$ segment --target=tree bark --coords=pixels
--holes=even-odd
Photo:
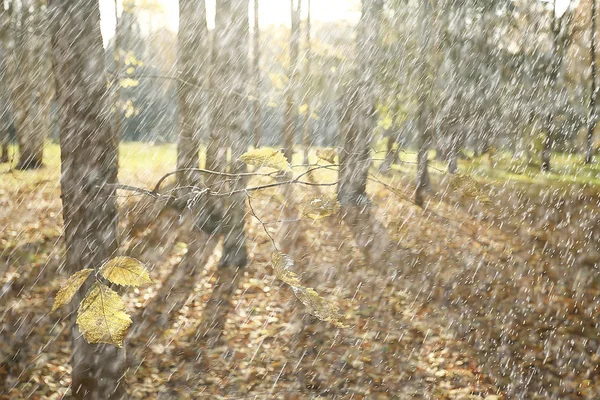
[[[358,26],[357,52],[359,61],[355,87],[346,111],[350,120],[342,137],[343,143],[343,149],[340,159],[340,180],[338,186],[338,200],[342,205],[361,206],[369,203],[366,194],[366,183],[371,162],[370,153],[370,147],[376,122],[375,117],[375,76],[376,58],[378,54],[378,36],[383,7],[383,0],[362,0],[362,14]]]
[[[421,8],[422,17],[421,18],[422,29],[421,33],[420,64],[421,88],[420,88],[417,119],[418,139],[417,170],[417,174],[415,196],[415,204],[422,207],[424,205],[425,193],[428,189],[430,185],[430,180],[428,168],[428,155],[429,149],[432,144],[433,134],[433,127],[432,114],[430,102],[430,93],[433,88],[433,74],[431,70],[433,48],[431,35],[433,31],[432,26],[434,19],[434,9],[429,2],[425,2]]]
[[[238,94],[246,92],[248,75],[247,68],[249,37],[248,0],[224,0],[217,2],[215,20],[214,65],[215,93],[212,120],[212,132],[214,145],[221,149],[226,149],[225,144],[231,144],[230,174],[242,173],[246,171],[246,165],[238,160],[248,147],[248,136],[244,125],[247,115],[247,98]],[[241,271],[248,263],[245,232],[245,179],[241,177],[229,182],[220,179],[215,189],[222,192],[239,192],[225,197],[223,203],[223,220],[219,230],[224,235],[222,255],[217,274],[217,283],[214,289],[197,332],[198,337],[202,337],[204,341],[219,338],[225,323],[225,317],[232,309],[231,302]],[[227,163],[227,151],[219,151],[211,163],[222,169]]]
[[[18,35],[20,43],[15,48],[16,52],[17,68],[14,72],[20,74],[16,84],[17,126],[17,132],[19,148],[19,159],[16,169],[36,169],[42,167],[44,142],[49,128],[49,103],[51,99],[51,89],[49,72],[50,68],[47,51],[48,45],[46,41],[46,15],[39,2],[28,0],[21,4],[20,14],[22,34]],[[29,29],[23,28],[30,25]]]
[[[261,110],[261,103],[260,99],[261,95],[260,55],[260,38],[259,15],[259,0],[254,0],[253,8],[254,18],[253,47],[252,72],[253,78],[253,89],[254,93],[253,106],[253,144],[255,148],[259,148],[261,133],[261,121],[262,117]]]
[[[97,268],[105,261],[115,255],[117,248],[117,227],[118,217],[114,192],[110,185],[117,182],[116,147],[111,130],[109,95],[106,81],[103,44],[100,29],[100,10],[97,0],[51,0],[48,5],[50,14],[53,69],[55,75],[60,127],[61,167],[61,184],[66,252],[65,270],[70,274],[84,268]],[[127,396],[120,380],[123,376],[124,350],[110,345],[90,345],[84,340],[75,324],[76,312],[71,316],[72,360],[72,390],[74,398],[97,399],[121,399]],[[77,305],[88,287],[84,287],[78,293],[73,304]]]
[[[177,146],[177,169],[183,169],[198,168],[199,164],[200,136],[203,127],[207,97],[205,92],[197,88],[204,88],[205,70],[204,60],[208,59],[207,54],[207,41],[208,33],[206,19],[205,0],[179,0],[180,14],[180,24],[178,36],[178,68],[180,72],[181,82],[178,89],[178,96],[180,131]],[[195,181],[194,177],[196,173],[191,171],[178,173],[178,183],[183,186],[193,185]]]
[[[565,34],[564,17],[566,13],[559,17],[556,14],[557,0],[553,0],[553,6],[551,23],[552,41],[552,55],[550,60],[550,64],[547,69],[547,74],[548,86],[547,93],[554,94],[557,86],[566,49],[565,42]],[[551,170],[550,159],[554,140],[553,135],[556,128],[555,119],[556,107],[554,107],[555,103],[555,99],[550,99],[550,102],[553,106],[548,109],[544,123],[545,136],[543,142],[543,148],[541,154],[541,170],[547,172]]]
[[[432,131],[429,109],[424,98],[419,106],[418,123],[419,138],[418,141],[417,166],[417,176],[415,196],[415,203],[421,207],[424,205],[425,193],[430,187],[430,180],[428,168],[428,154],[432,141]]]
[[[288,162],[292,163],[293,151],[298,113],[298,109],[294,100],[297,91],[298,83],[298,60],[299,50],[300,26],[301,0],[290,0],[291,16],[291,32],[289,46],[290,61],[288,71],[288,80],[286,90],[286,98],[284,115],[283,132],[284,144],[283,142],[284,154]]]
[[[11,18],[10,11],[0,6],[0,152],[0,163],[5,163],[9,161],[8,147],[9,141],[9,133],[11,122],[11,107],[10,94],[11,80],[9,74],[9,63],[8,58],[10,46],[9,39],[11,34],[10,27]]]
[[[591,30],[590,39],[590,95],[588,108],[587,129],[587,150],[585,160],[585,162],[589,164],[593,161],[593,137],[595,128],[597,123],[596,102],[597,98],[596,77],[596,46],[595,42],[596,32],[596,0],[590,0],[591,8],[590,12],[591,16],[590,25]]]
[[[311,129],[311,123],[310,119],[312,114],[310,103],[310,89],[306,91],[306,96],[304,100],[307,107],[306,108],[303,121],[303,131],[304,163],[309,164],[309,153],[311,145],[311,138],[312,134]],[[307,16],[305,28],[306,51],[305,56],[305,66],[304,79],[310,82],[311,80],[311,63],[312,59],[311,36],[311,1],[307,0]]]
[[[381,173],[388,173],[391,169],[393,165],[397,158],[397,152],[394,148],[396,136],[395,132],[388,131],[387,134],[386,152],[384,160],[381,165],[379,169]]]

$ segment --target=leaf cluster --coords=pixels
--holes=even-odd
[[[107,343],[122,347],[124,338],[132,322],[130,317],[125,310],[125,305],[119,294],[104,283],[96,275],[96,281],[87,292],[80,304],[76,321],[83,336],[90,344]],[[101,266],[96,274],[114,284],[124,286],[139,286],[152,282],[147,269],[140,261],[130,257],[119,256],[108,261]],[[54,311],[70,302],[95,269],[84,269],[73,274],[57,294],[52,309]]]

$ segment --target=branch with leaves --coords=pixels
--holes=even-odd
[[[146,284],[152,283],[147,268],[139,261],[130,257],[119,256],[112,259],[103,264],[94,274],[95,281],[80,303],[76,322],[84,338],[91,344],[106,343],[121,347],[125,336],[132,322],[131,318],[125,311],[125,305],[119,294],[108,286],[104,281],[121,286],[132,286],[136,287]],[[71,276],[57,294],[52,308],[52,312],[69,303],[95,270],[88,268],[77,272]]]
[[[212,196],[221,197],[241,193],[246,195],[250,213],[260,224],[270,240],[274,250],[271,263],[277,278],[289,286],[295,295],[307,308],[308,313],[323,321],[330,322],[341,328],[347,327],[343,322],[344,318],[338,306],[322,297],[312,288],[304,286],[296,273],[292,271],[294,260],[288,255],[280,252],[275,240],[268,230],[267,225],[274,222],[265,222],[257,213],[252,203],[252,192],[288,185],[331,186],[337,185],[338,181],[322,183],[302,179],[316,171],[324,169],[337,171],[340,165],[336,163],[337,151],[333,149],[320,149],[316,151],[317,158],[327,164],[301,165],[307,169],[293,177],[293,168],[280,151],[267,148],[259,148],[244,153],[238,160],[257,168],[255,172],[235,173],[220,172],[199,168],[188,168],[170,172],[161,177],[151,190],[123,184],[112,185],[115,189],[127,191],[166,201],[177,199],[180,189],[188,189],[196,201],[203,196]],[[126,313],[124,304],[120,296],[103,281],[122,286],[138,286],[151,282],[147,269],[140,261],[129,257],[116,257],[102,265],[94,275],[95,281],[81,302],[78,311],[77,323],[85,339],[90,343],[109,343],[120,347],[132,321]],[[339,212],[340,206],[335,196],[317,195],[302,204],[300,216],[314,220],[328,217]],[[170,177],[182,171],[223,177],[223,180],[210,186],[177,186],[165,192],[161,192],[164,182]],[[94,271],[93,269],[85,269],[72,275],[57,294],[52,311],[70,302],[75,294]],[[452,174],[450,180],[451,187],[463,195],[487,204],[491,202],[473,178],[467,175]],[[265,177],[275,179],[275,182],[223,192],[213,187],[218,184],[222,185],[223,181],[238,180],[246,177]],[[368,179],[382,185],[401,199],[414,203],[395,188],[370,174]],[[429,210],[424,210],[448,221],[452,221]],[[258,172],[262,168],[271,168],[273,172]],[[276,222],[290,222],[284,220]]]

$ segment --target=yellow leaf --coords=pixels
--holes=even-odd
[[[119,256],[110,260],[103,265],[100,270],[101,275],[112,283],[125,286],[140,286],[147,283],[152,283],[147,270],[143,263],[136,259],[129,257]]]
[[[70,302],[75,294],[93,271],[93,269],[84,269],[77,272],[70,277],[65,284],[57,293],[52,309],[52,313],[53,312],[60,307]]]
[[[299,278],[295,273],[289,270],[294,264],[293,259],[288,255],[278,252],[273,254],[272,258],[272,262],[277,278],[289,285],[292,289],[296,297],[307,307],[310,314],[325,322],[332,322],[335,326],[346,329],[348,325],[342,324],[343,316],[338,306],[321,297],[314,289],[304,287]]]
[[[339,212],[340,206],[335,196],[327,197],[329,196],[318,196],[311,199],[307,202],[303,204],[302,215],[315,220],[329,216]]]
[[[298,276],[293,272],[288,269],[294,266],[293,259],[289,255],[277,252],[273,254],[272,258],[272,262],[277,278],[287,284],[291,286],[302,286],[301,282]]]
[[[128,69],[127,67],[126,73],[129,74],[133,74],[135,70],[135,68],[133,67],[129,67]]]
[[[126,57],[125,62],[126,65],[138,66],[142,66],[143,64],[144,63],[137,59],[133,53],[134,52],[129,52]]]
[[[337,155],[337,153],[335,149],[318,149],[316,152],[317,157],[322,160],[326,161],[332,164],[335,164],[335,159]]]
[[[342,328],[347,328],[348,326],[342,323],[343,315],[342,315],[338,306],[323,298],[312,288],[298,287],[292,287],[294,293],[299,300],[307,307],[310,314],[325,322],[330,322],[336,326]]]
[[[482,191],[478,182],[469,175],[457,174],[452,174],[450,177],[450,183],[451,187],[462,195],[466,197],[478,200],[482,203],[487,204],[491,202],[488,196]]]
[[[132,321],[128,314],[125,311],[125,304],[119,295],[107,286],[97,282],[89,291],[81,303],[78,311],[77,322],[80,331],[87,342],[92,344],[101,343],[113,344],[121,348],[123,340]]]
[[[299,108],[299,114],[302,115],[306,113],[309,107],[308,104],[302,104]]]
[[[282,171],[286,171],[290,169],[290,166],[287,160],[281,152],[277,150],[266,148],[260,148],[258,149],[250,150],[239,157],[239,160],[249,165],[260,167],[267,167]]]
[[[277,103],[276,103],[273,101],[269,101],[267,105],[268,105],[268,107],[272,108],[276,108],[278,106]]]
[[[120,85],[122,88],[126,88],[135,87],[139,85],[139,81],[131,78],[125,78],[120,80]]]

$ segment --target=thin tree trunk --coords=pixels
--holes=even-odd
[[[114,0],[115,31],[114,44],[114,52],[115,68],[113,80],[114,94],[114,100],[113,104],[114,110],[114,126],[113,133],[115,142],[117,147],[119,146],[122,134],[122,114],[120,106],[121,90],[120,80],[123,69],[121,66],[121,57],[120,53],[121,41],[121,34],[120,23],[121,21],[118,17],[118,0]],[[118,164],[118,158],[117,160],[117,166]]]
[[[362,13],[358,27],[357,49],[359,62],[354,93],[351,98],[356,97],[356,101],[350,100],[346,112],[350,113],[350,122],[343,137],[343,150],[340,159],[340,180],[338,186],[338,200],[343,205],[360,206],[368,203],[366,192],[366,183],[371,162],[370,149],[375,123],[375,70],[378,47],[378,36],[383,7],[383,0],[362,0]]]
[[[553,94],[557,85],[562,64],[565,50],[563,27],[563,17],[558,17],[556,12],[557,0],[553,0],[553,5],[551,25],[552,37],[552,55],[548,75],[549,88],[547,92]],[[554,140],[553,135],[555,128],[555,107],[550,107],[546,116],[544,129],[545,133],[541,155],[541,170],[548,173],[551,169],[550,159]],[[552,98],[552,105],[556,101]]]
[[[9,161],[8,147],[9,143],[9,132],[11,123],[10,94],[10,88],[11,82],[9,74],[9,65],[8,56],[10,47],[9,40],[11,34],[10,29],[11,14],[10,11],[0,6],[0,108],[0,136],[0,163],[5,163]]]
[[[428,153],[432,142],[430,114],[427,104],[425,104],[426,99],[423,99],[419,107],[418,124],[419,137],[417,159],[417,176],[415,196],[415,203],[419,206],[423,207],[425,198],[425,192],[430,188],[430,180],[428,168]]]
[[[588,110],[587,133],[587,150],[585,160],[585,162],[589,164],[593,161],[593,137],[595,128],[597,123],[596,106],[597,95],[596,80],[596,56],[595,52],[596,22],[596,0],[590,0],[591,6],[591,19],[590,23],[591,27],[590,44],[590,67],[591,71],[590,78],[590,94]]]
[[[248,136],[244,129],[244,122],[247,116],[247,100],[237,94],[246,92],[248,75],[246,65],[248,57],[249,35],[248,0],[224,0],[218,2],[216,7],[214,52],[215,106],[212,117],[212,143],[220,149],[224,149],[226,144],[231,144],[231,152],[230,173],[241,173],[247,170],[245,164],[238,160],[248,147]],[[233,309],[231,300],[236,289],[241,271],[247,264],[248,260],[247,256],[245,230],[245,192],[241,192],[227,196],[223,202],[224,215],[220,230],[224,237],[222,255],[217,273],[217,282],[206,308],[203,318],[197,331],[197,336],[209,343],[219,338],[224,327],[226,315]],[[215,188],[219,191],[239,191],[245,187],[245,179],[239,178],[229,182],[222,181]],[[227,152],[219,151],[210,162],[218,168],[224,168],[227,161]]]
[[[16,12],[13,29],[22,33],[15,36],[14,56],[13,77],[19,74],[21,79],[14,79],[14,85],[12,91],[15,125],[17,132],[18,149],[19,155],[16,169],[34,169],[42,166],[42,155],[35,137],[35,128],[32,123],[33,106],[32,101],[32,96],[34,89],[33,73],[34,63],[32,57],[32,38],[28,29],[22,28],[31,22],[32,16],[30,10],[31,4],[28,0],[22,2]]]
[[[290,56],[290,60],[288,72],[288,81],[286,89],[286,98],[284,115],[283,134],[284,144],[283,142],[284,155],[291,164],[292,160],[298,112],[294,99],[297,91],[299,42],[300,36],[300,22],[301,0],[290,0],[291,16],[291,32],[289,46]]]
[[[118,218],[114,190],[109,186],[117,181],[116,147],[111,129],[109,103],[110,98],[106,84],[103,44],[100,29],[100,10],[97,0],[51,0],[49,3],[53,65],[56,87],[60,125],[61,167],[61,183],[66,251],[65,270],[69,275],[84,268],[96,268],[115,254],[118,247],[117,238],[117,226]],[[124,350],[111,345],[90,345],[83,338],[75,324],[76,312],[71,316],[72,360],[72,390],[74,398],[97,399],[120,399],[126,396],[122,382],[124,361]],[[72,304],[77,305],[88,287],[83,287]]]
[[[259,0],[254,0],[253,8],[254,18],[253,45],[253,56],[252,63],[253,71],[252,69],[254,94],[253,105],[253,144],[255,148],[259,148],[261,133],[261,117],[262,119],[260,96],[261,98],[260,56],[260,38],[259,15]]]
[[[304,156],[304,163],[309,164],[309,154],[311,143],[311,136],[312,136],[310,119],[312,114],[310,98],[310,88],[306,94],[305,102],[306,106],[303,123],[303,134]],[[311,36],[311,0],[307,0],[307,16],[305,28],[306,42],[305,65],[305,70],[304,77],[309,83],[311,80],[311,63],[312,59]]]
[[[550,160],[552,147],[552,143],[553,117],[551,113],[546,117],[545,126],[545,135],[542,143],[543,147],[541,153],[541,170],[544,172],[549,172],[551,168]]]
[[[433,53],[435,45],[432,46],[432,25],[435,11],[430,2],[425,2],[421,8],[422,17],[421,20],[422,25],[421,38],[421,61],[420,72],[422,84],[419,95],[419,105],[417,118],[418,136],[417,173],[415,196],[415,203],[419,206],[424,206],[425,194],[430,185],[430,180],[428,168],[428,155],[429,149],[432,144],[433,122],[430,101],[430,93],[433,88],[433,74],[431,70],[433,59]]]
[[[452,132],[450,140],[451,140],[449,149],[448,158],[448,172],[452,174],[456,173],[458,170],[458,155],[459,149],[462,143],[462,135],[461,126],[455,125]]]
[[[206,101],[205,93],[196,87],[203,87],[205,67],[202,60],[207,59],[207,48],[206,44],[208,32],[206,22],[205,0],[179,0],[180,14],[180,26],[178,36],[178,67],[183,83],[179,83],[178,94],[179,115],[180,123],[180,132],[177,145],[177,169],[199,168],[200,134],[203,127],[204,113]],[[194,184],[194,172],[187,171],[178,173],[178,183],[183,186]]]
[[[47,35],[45,11],[39,2],[28,0],[21,3],[21,25],[18,27],[23,34],[19,35],[21,42],[17,48],[18,56],[18,67],[15,71],[18,75],[17,92],[19,111],[18,126],[19,159],[16,169],[36,169],[42,167],[44,142],[49,128],[49,105],[52,95],[49,72],[50,68],[47,52]]]
[[[381,173],[388,173],[391,169],[392,166],[396,160],[397,156],[397,152],[394,148],[395,142],[395,134],[389,131],[388,130],[387,135],[386,153],[385,158],[379,169]]]
[[[0,134],[5,135],[2,139],[1,150],[0,159],[0,163],[8,163],[10,159],[9,156],[9,142],[8,137],[9,133],[8,129],[6,129]]]

